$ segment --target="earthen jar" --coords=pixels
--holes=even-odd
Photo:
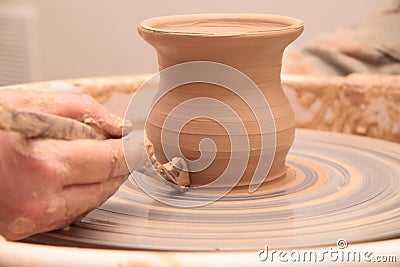
[[[303,22],[297,19],[281,16],[261,14],[199,14],[197,15],[183,15],[154,18],[143,21],[138,28],[139,34],[157,51],[159,68],[161,70],[180,63],[195,61],[210,61],[226,64],[244,73],[255,82],[268,102],[275,122],[276,148],[272,166],[265,181],[285,176],[287,168],[285,162],[286,156],[293,142],[295,133],[295,124],[294,115],[287,98],[282,89],[280,79],[282,58],[285,47],[296,39],[303,32]],[[260,130],[257,125],[253,112],[258,107],[249,107],[236,95],[225,88],[213,84],[201,83],[192,83],[180,86],[164,95],[155,105],[148,118],[146,129],[147,136],[154,146],[156,158],[161,162],[167,162],[161,144],[161,126],[173,108],[188,99],[199,97],[210,97],[221,101],[236,111],[243,120],[247,131],[250,145],[250,156],[247,166],[238,186],[249,185],[260,155]],[[180,134],[179,145],[182,152],[188,159],[193,160],[199,157],[199,142],[204,138],[210,138],[215,142],[217,150],[216,158],[207,169],[197,172],[191,172],[191,186],[204,185],[218,178],[227,165],[231,154],[229,141],[225,128],[213,120],[205,118],[196,118],[185,125]],[[163,78],[169,78],[161,76],[161,83]],[[232,176],[238,175],[233,172]]]

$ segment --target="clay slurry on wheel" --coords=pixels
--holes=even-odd
[[[288,157],[289,170],[288,175],[265,184],[252,194],[248,194],[247,188],[237,188],[218,201],[206,206],[190,209],[183,209],[165,205],[156,201],[140,190],[130,178],[113,197],[103,205],[92,212],[80,222],[71,226],[69,230],[52,232],[31,237],[31,241],[53,244],[66,244],[74,246],[96,246],[119,248],[191,251],[240,250],[258,250],[266,245],[276,248],[289,248],[325,246],[335,246],[338,236],[345,238],[348,243],[369,242],[400,237],[398,212],[400,203],[400,144],[369,138],[349,135],[299,129],[296,134],[296,139]],[[191,191],[174,195],[187,201],[200,196]],[[172,194],[171,191],[159,190],[157,194],[164,195]]]

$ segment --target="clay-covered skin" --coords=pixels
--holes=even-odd
[[[82,217],[88,212],[101,204],[116,191],[126,178],[128,172],[123,154],[121,137],[123,123],[122,119],[109,113],[91,97],[85,95],[56,93],[44,93],[26,90],[0,89],[0,104],[5,104],[12,108],[23,110],[37,111],[59,115],[82,121],[89,117],[96,121],[101,128],[116,139],[100,140],[76,140],[70,141],[39,138],[35,139],[29,139],[15,132],[0,131],[0,234],[10,240],[17,240],[36,233],[63,228]]]
[[[274,119],[276,130],[276,150],[272,167],[266,180],[271,180],[285,175],[286,171],[285,158],[294,140],[295,126],[294,116],[287,98],[282,89],[280,82],[281,63],[283,52],[286,46],[297,38],[303,30],[303,23],[299,20],[280,16],[249,14],[208,14],[204,15],[187,15],[155,18],[142,22],[139,27],[139,32],[142,37],[155,48],[158,55],[159,70],[181,63],[192,61],[209,61],[222,63],[238,69],[252,79],[260,89],[269,103]],[[147,136],[154,145],[155,153],[158,160],[162,162],[167,162],[161,146],[161,128],[165,120],[174,107],[188,99],[199,97],[207,97],[217,99],[234,108],[241,118],[247,130],[250,144],[250,156],[248,165],[239,185],[248,185],[251,179],[259,158],[261,146],[260,132],[253,111],[260,107],[248,107],[239,97],[220,86],[202,83],[193,83],[177,87],[168,93],[159,100],[150,114],[146,127]],[[225,170],[231,155],[230,151],[231,145],[228,137],[223,127],[217,123],[205,118],[196,118],[187,124],[180,133],[180,148],[187,158],[193,160],[200,156],[198,148],[199,142],[204,138],[210,138],[216,143],[217,149],[216,159],[208,168],[202,171],[191,173],[191,186],[197,186],[206,184],[216,179]],[[167,73],[163,78],[170,79]]]

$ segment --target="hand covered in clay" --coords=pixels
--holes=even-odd
[[[33,139],[28,139],[16,132],[0,131],[0,234],[11,240],[18,240],[37,233],[66,227],[79,219],[113,195],[127,177],[128,173],[123,154],[121,137],[123,125],[123,120],[109,112],[92,98],[86,95],[59,93],[47,93],[23,90],[5,89],[0,89],[0,105],[26,110],[44,112],[75,119],[82,122],[89,120],[115,139],[99,140],[76,140],[70,141],[39,138]]]

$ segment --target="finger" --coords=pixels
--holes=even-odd
[[[66,141],[54,141],[59,146],[59,150],[62,151],[63,158],[61,161],[62,166],[64,169],[63,185],[98,183],[107,180],[113,177],[129,173],[124,157],[121,139],[109,139],[104,141],[92,140],[76,140],[68,142]]]
[[[129,173],[125,160],[122,139],[94,140],[76,140],[72,141],[54,140],[46,140],[58,148],[55,148],[62,153],[58,154],[58,159],[61,170],[60,170],[62,182],[65,185],[81,184],[96,183],[104,181],[114,177]],[[133,165],[142,166],[147,158],[147,154],[143,142],[138,142],[130,145],[130,153],[134,153],[134,161]]]
[[[93,98],[89,95],[57,92],[39,92],[32,90],[27,90],[5,89],[6,90],[0,91],[2,100],[3,99],[7,101],[0,100],[0,101],[10,105],[12,107],[24,110],[43,112],[70,118],[92,125],[101,129],[114,137],[118,137],[122,136],[123,128],[130,128],[131,124],[128,122],[125,123],[123,119],[111,113]]]
[[[97,183],[80,185],[76,185],[65,187],[62,191],[57,193],[57,197],[53,196],[62,204],[52,213],[47,215],[45,220],[38,221],[38,227],[30,233],[14,237],[15,240],[23,238],[36,233],[45,232],[65,228],[76,221],[80,220],[92,210],[99,206],[115,193],[128,176],[127,174],[123,176],[115,177],[101,183]]]
[[[104,107],[94,99],[88,95],[80,95],[72,94],[67,97],[61,97],[55,96],[55,102],[49,110],[52,114],[58,115],[74,119],[96,127],[101,129],[114,137],[121,137],[124,127],[128,128],[132,126],[127,122],[124,122],[123,118],[117,116],[111,113]]]
[[[104,203],[108,198],[114,194],[123,183],[129,175],[123,175],[121,176],[115,177],[107,180],[100,183],[86,184],[73,185],[65,187],[60,194],[61,197],[65,199],[66,211],[66,217],[72,220],[94,209]]]

